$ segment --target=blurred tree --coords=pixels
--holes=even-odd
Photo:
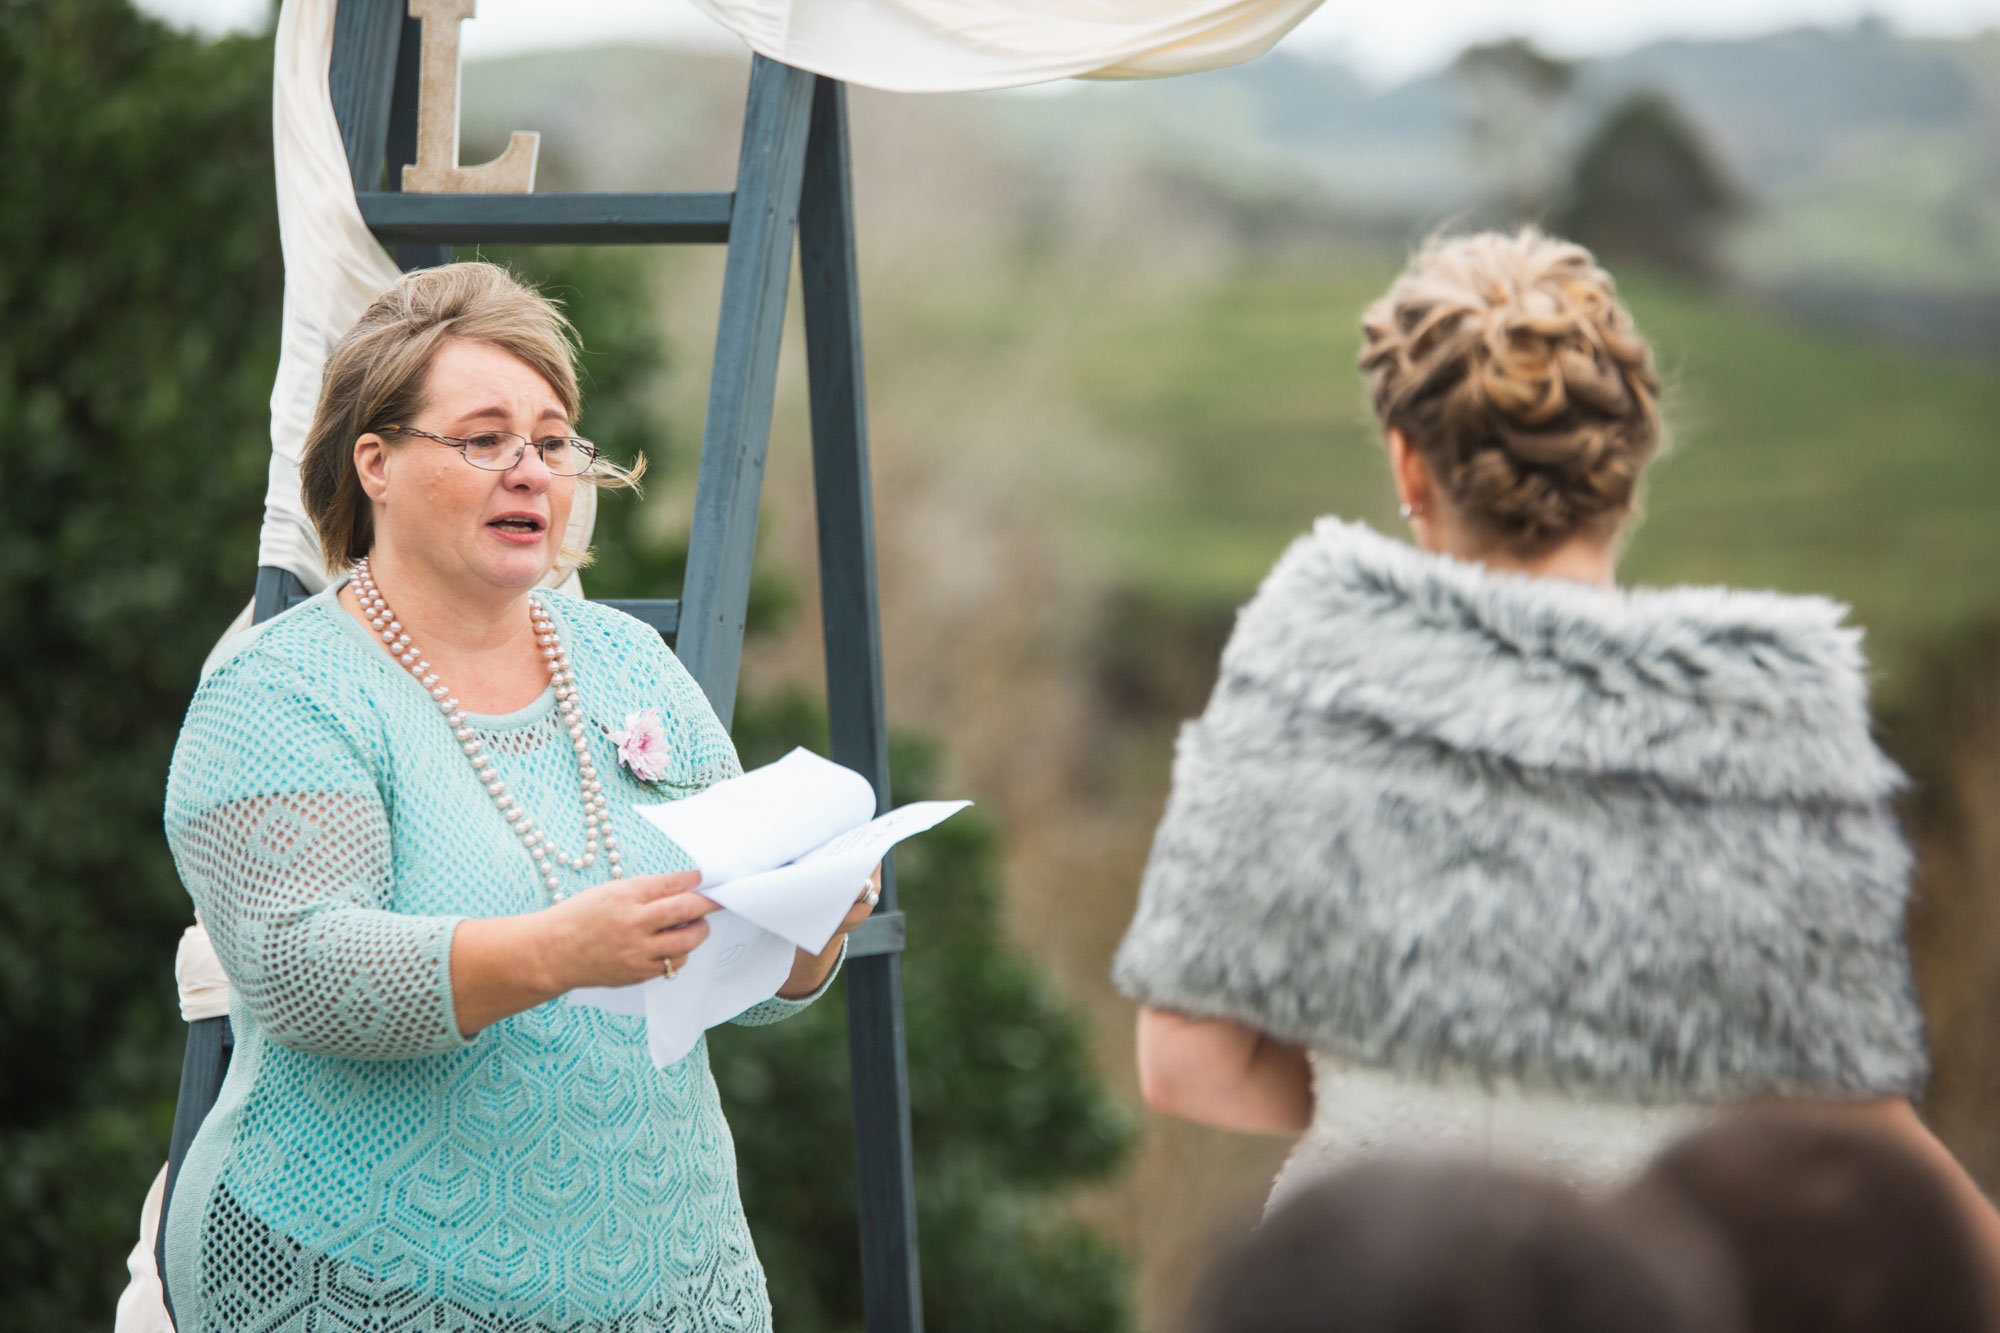
[[[1495,206],[1507,223],[1523,221],[1543,215],[1559,183],[1563,149],[1556,120],[1577,78],[1576,64],[1550,55],[1523,38],[1515,38],[1466,48],[1454,62],[1450,72],[1467,97],[1467,141],[1476,173],[1496,180]]]
[[[1605,259],[1635,259],[1690,277],[1711,278],[1717,273],[1717,246],[1723,226],[1746,209],[1746,202],[1697,129],[1663,93],[1639,91],[1614,106],[1582,148],[1571,171],[1566,197],[1553,222],[1558,231],[1593,248]]]
[[[171,951],[189,912],[159,829],[167,762],[200,660],[250,590],[265,469],[281,288],[270,157],[270,43],[262,38],[201,42],[136,17],[124,0],[0,2],[0,157],[9,175],[0,228],[0,615],[11,645],[0,671],[0,1053],[0,1328],[43,1332],[104,1325],[133,1242],[141,1197],[165,1150],[183,1037],[173,1001]]]
[[[268,38],[199,41],[138,17],[124,0],[0,0],[0,148],[13,192],[0,224],[0,530],[0,610],[14,643],[0,671],[0,1100],[0,1331],[104,1327],[120,1285],[142,1195],[165,1150],[182,1042],[169,973],[173,943],[189,914],[159,827],[167,761],[203,654],[250,593],[282,287],[271,185]],[[1113,1330],[1124,1321],[1124,1270],[1114,1251],[1065,1217],[1057,1192],[1116,1165],[1131,1131],[1089,1071],[1080,1024],[1000,935],[994,832],[965,815],[909,850],[902,877],[915,942],[906,973],[927,1298],[933,1327]],[[719,1034],[714,1061],[739,1141],[745,1197],[786,1329],[856,1329],[859,1303],[844,1039],[838,1002],[789,1025]],[[656,485],[686,485],[650,398],[662,346],[645,298],[648,267],[631,251],[525,251],[513,261],[565,299],[585,336],[586,430],[620,457],[650,453]],[[679,586],[685,548],[627,496],[604,501],[593,592],[654,596]],[[825,733],[817,705],[790,697],[739,704],[739,733],[749,763]],[[900,800],[926,788],[932,763],[907,742],[898,749]],[[781,579],[758,580],[752,617],[769,625],[788,605]]]

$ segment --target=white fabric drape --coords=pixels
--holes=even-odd
[[[229,982],[203,926],[198,922],[185,929],[176,953],[175,974],[179,1009],[184,1021],[190,1023],[210,1018],[227,1016],[230,1003]]]
[[[1138,78],[1173,76],[1235,64],[1264,53],[1317,7],[1323,0],[691,0],[693,4],[770,59],[856,84],[897,92],[972,91],[1022,85],[1067,77]]]
[[[317,401],[324,362],[333,344],[400,275],[397,267],[367,229],[354,196],[348,164],[330,98],[329,71],[335,0],[286,0],[277,23],[273,105],[274,159],[285,275],[281,356],[270,403],[272,452],[258,564],[289,569],[312,592],[328,583],[315,532],[301,505],[299,462]]]
[[[142,1205],[139,1237],[127,1259],[129,1280],[115,1307],[115,1333],[176,1333],[165,1310],[162,1289],[155,1262],[155,1247],[167,1169],[164,1164],[151,1183]]]

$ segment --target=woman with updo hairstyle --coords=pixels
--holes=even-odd
[[[1292,545],[1239,616],[1206,711],[1182,729],[1169,799],[1114,978],[1138,1004],[1140,1081],[1154,1109],[1229,1129],[1300,1136],[1276,1193],[1386,1149],[1447,1149],[1597,1187],[1628,1177],[1669,1137],[1738,1103],[1782,1097],[1848,1107],[1943,1156],[1909,1106],[1928,1065],[1902,925],[1911,860],[1889,805],[1904,779],[1872,743],[1860,636],[1830,600],[1711,588],[1620,590],[1613,563],[1662,433],[1654,359],[1606,274],[1582,247],[1531,230],[1432,240],[1363,316],[1361,363],[1414,546],[1330,517]],[[1993,1213],[1957,1172],[1965,1202],[1990,1225]]]
[[[741,772],[727,731],[657,633],[629,616],[547,587],[587,554],[567,545],[581,487],[631,484],[575,427],[581,410],[570,326],[547,298],[490,264],[462,263],[411,273],[378,298],[330,352],[302,463],[303,497],[334,578],[325,591],[227,643],[193,698],[172,759],[164,817],[177,868],[230,980],[234,1052],[221,1093],[188,1151],[167,1215],[164,1271],[179,1333],[291,1333],[332,1328],[476,1333],[768,1333],[771,1307],[737,1190],[737,1164],[703,1041],[665,1069],[653,1065],[643,1017],[564,1000],[571,991],[672,978],[710,930],[689,856],[635,812]],[[752,1025],[787,1018],[823,994],[874,894],[868,887],[821,954],[798,952],[776,994],[735,1018]]]
[[[1581,246],[1527,232],[1512,238],[1490,233],[1431,245],[1363,316],[1362,368],[1416,539],[1422,547],[1484,564],[1520,567],[1562,549],[1572,561],[1590,552],[1591,564],[1571,571],[1589,581],[1610,585],[1610,546],[1636,504],[1640,476],[1660,446],[1659,385],[1650,350],[1613,294],[1611,281]]]

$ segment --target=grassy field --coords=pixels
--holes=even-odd
[[[1635,315],[1656,346],[1666,381],[1673,451],[1654,472],[1645,521],[1631,544],[1622,572],[1631,583],[1724,583],[1828,594],[1849,602],[1868,631],[1885,688],[1893,692],[1911,653],[1940,632],[2000,613],[2000,367],[1832,337],[1685,285],[1641,277],[1625,288]],[[1356,372],[1356,314],[1388,279],[1389,267],[1261,269],[1221,277],[1204,290],[1155,300],[1102,301],[1079,327],[1073,368],[1077,392],[1106,425],[1157,454],[1156,468],[1112,503],[1075,516],[1128,579],[1164,597],[1200,602],[1244,597],[1287,540],[1323,512],[1394,526],[1392,497]]]

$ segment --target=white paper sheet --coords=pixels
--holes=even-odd
[[[647,1019],[648,1047],[656,1065],[662,1068],[684,1057],[707,1028],[721,1024],[774,995],[790,973],[795,946],[740,916],[726,911],[709,914],[710,937],[688,956],[671,981],[664,978],[628,987],[580,989],[569,994],[570,1001]]]
[[[710,936],[688,956],[674,976],[620,988],[584,988],[570,993],[569,1001],[646,1019],[650,1053],[660,1068],[684,1057],[704,1032],[773,996],[789,974],[796,947],[816,953],[825,948],[878,862],[899,841],[934,826],[972,802],[935,801],[912,804],[870,820],[876,797],[865,777],[800,748],[779,761],[677,801],[636,811],[686,851],[702,873],[700,891],[725,909],[709,915]]]
[[[701,889],[706,896],[797,947],[816,953],[826,947],[844,914],[865,885],[873,868],[897,842],[931,827],[969,805],[970,801],[934,801],[911,804],[831,839],[786,865]]]
[[[683,849],[702,872],[702,889],[792,862],[873,816],[877,800],[871,784],[860,774],[801,748],[777,761],[674,802],[639,807],[637,812]]]

